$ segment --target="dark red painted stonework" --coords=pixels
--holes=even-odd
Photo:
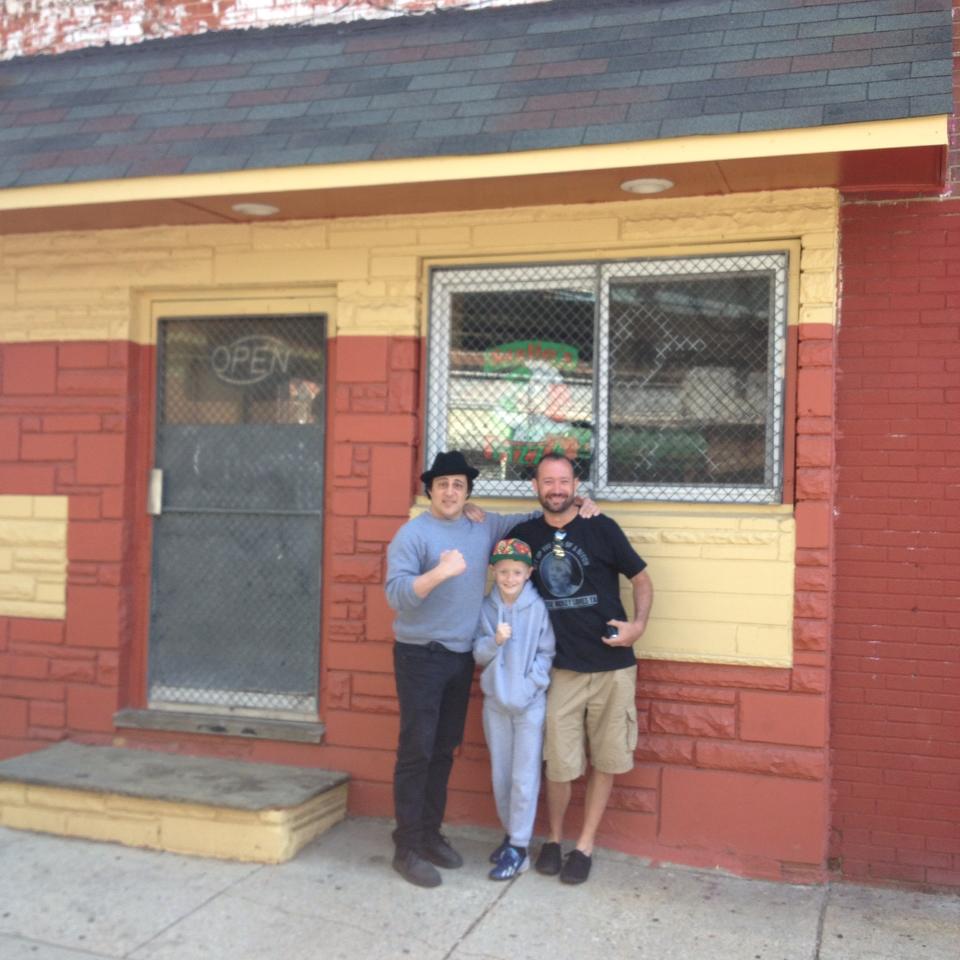
[[[960,886],[960,322],[960,201],[844,207],[842,220],[843,320],[839,342],[835,620],[832,701],[833,812],[831,853],[834,867],[849,879]]]
[[[125,343],[14,344],[0,347],[5,378],[0,393],[0,491],[7,493],[56,493],[70,497],[68,601],[66,622],[0,618],[0,757],[16,754],[61,738],[345,769],[351,773],[350,811],[389,816],[397,716],[392,674],[392,615],[383,597],[386,545],[406,518],[419,486],[424,344],[413,338],[348,337],[330,341],[329,397],[320,692],[326,741],[318,746],[114,728],[116,709],[144,706],[151,527],[144,508],[153,437],[154,349]],[[808,882],[823,879],[827,830],[825,726],[830,603],[833,328],[810,327],[792,333],[789,355],[801,374],[789,376],[788,423],[797,423],[787,451],[789,489],[797,495],[796,665],[791,669],[655,662],[640,663],[638,767],[618,781],[600,841],[619,849],[668,861],[720,866],[743,873]],[[449,808],[451,820],[494,824],[495,818],[477,696],[471,706],[466,738],[454,771]],[[582,799],[582,784],[576,785],[571,822]],[[750,834],[749,823],[763,822],[761,834]]]

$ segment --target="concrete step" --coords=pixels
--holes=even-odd
[[[292,858],[302,847],[346,816],[348,774],[339,771],[179,755],[113,747],[88,746],[66,742],[22,756],[0,761],[0,826],[110,842],[183,854],[276,864]]]

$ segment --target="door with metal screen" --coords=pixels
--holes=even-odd
[[[324,316],[162,318],[158,334],[158,406],[155,461],[150,496],[154,516],[148,685],[150,706],[316,716],[319,663],[326,348]]]

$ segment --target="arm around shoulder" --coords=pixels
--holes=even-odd
[[[516,526],[529,520],[536,519],[542,515],[540,511],[534,511],[523,514],[499,514],[488,510],[486,517],[486,522],[491,523],[493,535],[492,539],[494,543],[510,535]]]

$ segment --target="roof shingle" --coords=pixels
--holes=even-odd
[[[705,134],[721,134],[939,114],[951,111],[951,0],[868,0],[811,4],[806,0],[556,0],[549,3],[475,11],[455,10],[397,20],[215,33],[0,62],[0,187],[147,175],[154,172],[211,171],[435,155],[481,154]]]

